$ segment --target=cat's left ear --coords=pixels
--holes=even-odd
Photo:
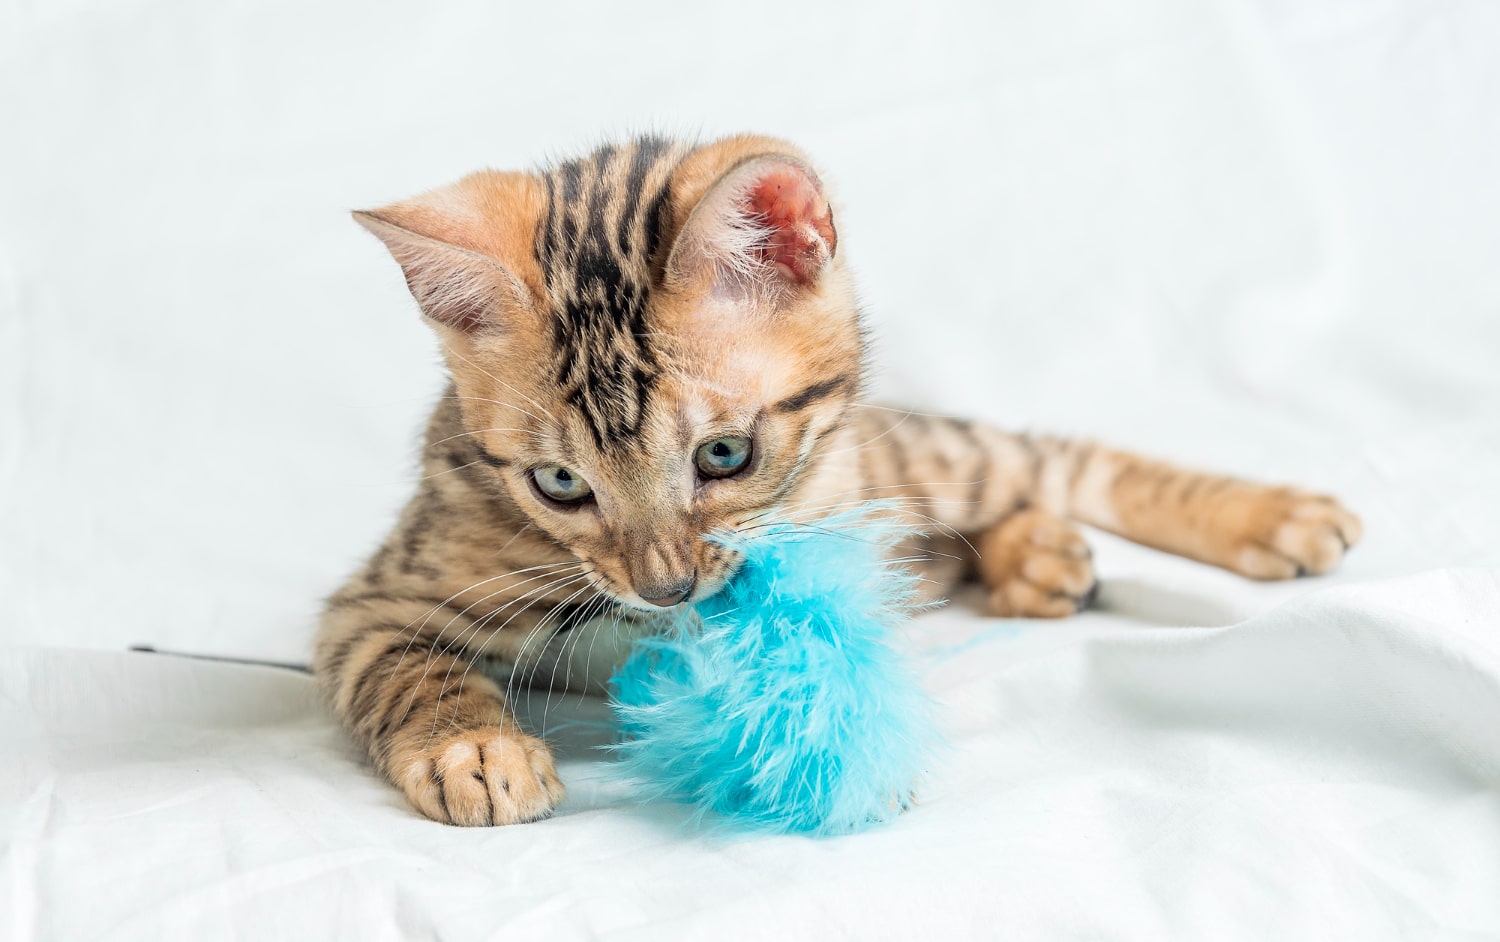
[[[831,266],[838,246],[832,211],[816,173],[801,159],[781,153],[744,158],[719,175],[698,201],[679,232],[667,262],[668,279],[678,284],[708,284],[715,292],[732,294],[781,293],[815,287]]]

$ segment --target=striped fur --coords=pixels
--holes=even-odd
[[[651,628],[661,586],[691,585],[691,600],[714,593],[734,571],[736,557],[706,537],[783,520],[807,522],[875,497],[979,555],[934,556],[933,575],[982,578],[995,614],[1060,617],[1086,605],[1096,587],[1090,556],[1073,520],[1259,579],[1327,571],[1359,537],[1359,522],[1331,498],[1188,471],[1093,444],[1007,433],[980,423],[862,405],[867,345],[825,196],[806,158],[781,140],[742,136],[698,147],[648,136],[532,173],[479,173],[443,190],[356,217],[387,245],[443,345],[453,383],[429,420],[418,491],[384,544],[327,604],[314,667],[336,711],[379,768],[430,818],[460,824],[503,824],[546,816],[563,794],[546,745],[521,730],[506,708],[507,683],[596,689],[630,638]],[[752,457],[738,476],[710,480],[694,469],[695,449],[727,434],[753,439]],[[530,474],[544,466],[564,466],[594,489],[589,501],[562,507],[542,496]]]
[[[657,274],[653,269],[666,229],[670,176],[685,148],[659,138],[645,136],[628,147],[603,146],[590,156],[562,163],[545,174],[547,212],[537,228],[536,253],[550,299],[555,372],[565,400],[587,419],[597,445],[628,443],[639,432],[661,365],[647,334],[647,312]]]

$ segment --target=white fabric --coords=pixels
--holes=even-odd
[[[1463,570],[1319,592],[1229,629],[1180,629],[986,624],[965,616],[930,618],[919,632],[930,686],[942,692],[953,749],[918,808],[884,829],[836,840],[712,837],[684,827],[681,807],[634,804],[592,746],[607,741],[598,704],[565,697],[547,708],[572,791],[558,818],[521,828],[460,830],[424,822],[369,771],[319,710],[312,682],[301,674],[120,653],[13,651],[0,664],[0,725],[23,759],[7,778],[9,878],[0,897],[14,938],[399,938],[826,938],[1457,938],[1500,927],[1500,642],[1494,633],[1500,574]],[[541,726],[541,697],[527,711]]]
[[[484,935],[761,937],[1472,938],[1500,935],[1500,370],[1500,6],[1475,0],[1058,0],[1045,4],[676,5],[302,4],[0,0],[0,664],[0,937],[89,938]],[[369,550],[413,485],[414,436],[441,380],[395,266],[345,215],[487,166],[520,166],[643,126],[710,135],[751,128],[798,139],[826,171],[879,343],[881,394],[919,407],[1106,439],[1180,460],[1335,491],[1365,517],[1368,539],[1332,578],[1265,586],[1098,536],[1102,608],[1066,625],[980,620],[963,600],[911,630],[956,747],[918,809],[883,831],[836,841],[716,839],[680,830],[680,808],[631,806],[596,753],[598,703],[534,703],[528,714],[561,738],[570,797],[552,822],[481,833],[422,822],[359,763],[298,674],[121,652],[128,644],[303,662],[319,600]]]

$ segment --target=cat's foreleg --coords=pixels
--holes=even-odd
[[[481,617],[464,612],[461,606],[444,607],[443,596],[416,598],[381,591],[345,592],[331,599],[320,627],[313,669],[340,719],[379,769],[422,813],[437,821],[460,825],[504,825],[547,817],[564,793],[547,744],[523,731],[506,705],[504,690],[475,665],[475,656],[464,643],[485,631]]]

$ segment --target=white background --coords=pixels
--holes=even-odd
[[[420,424],[443,383],[433,344],[385,251],[347,216],[486,167],[521,168],[641,129],[710,136],[750,129],[790,137],[814,156],[837,200],[840,235],[879,333],[882,398],[1043,430],[1086,434],[1171,458],[1337,492],[1365,517],[1368,538],[1336,576],[1266,587],[1100,536],[1101,609],[1066,625],[982,621],[959,606],[919,625],[927,681],[947,707],[960,756],[924,806],[888,831],[831,845],[781,840],[726,847],[683,836],[670,809],[635,810],[584,746],[563,751],[570,802],[547,824],[463,835],[419,820],[366,771],[296,676],[93,652],[0,650],[0,734],[11,771],[0,775],[1,904],[15,937],[278,935],[318,925],[367,937],[496,931],[746,936],[806,931],[1039,937],[1458,937],[1500,926],[1500,726],[1500,579],[1452,567],[1500,567],[1500,5],[1484,0],[1040,0],[996,3],[598,4],[0,0],[0,640],[119,650],[131,644],[305,661],[319,601],[373,546],[412,487]],[[1349,585],[1221,633],[1147,627],[1229,625],[1336,582]]]
[[[1164,0],[760,6],[290,3],[10,3],[0,29],[0,516],[3,631],[25,641],[116,647],[143,640],[177,648],[303,657],[318,600],[369,550],[412,485],[418,427],[441,383],[433,346],[389,258],[346,214],[445,183],[480,166],[525,167],[640,128],[709,136],[747,129],[785,135],[812,152],[838,198],[841,235],[879,333],[884,398],[1040,429],[1075,432],[1225,469],[1289,478],[1344,494],[1372,525],[1355,573],[1380,574],[1497,558],[1495,490],[1500,383],[1500,7],[1488,2]]]

